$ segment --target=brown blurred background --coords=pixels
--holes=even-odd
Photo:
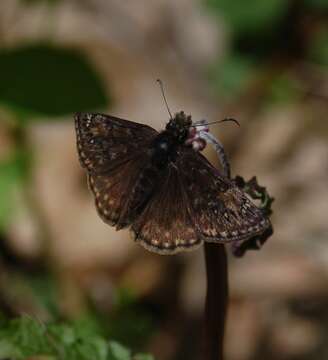
[[[164,257],[148,253],[133,242],[126,231],[116,232],[99,219],[86,184],[86,178],[78,163],[72,114],[76,111],[102,111],[161,129],[169,118],[155,79],[161,78],[165,84],[168,101],[173,112],[183,110],[197,120],[204,118],[211,121],[229,117],[237,118],[242,125],[240,129],[226,124],[212,127],[212,131],[222,140],[231,159],[233,173],[249,178],[254,174],[276,199],[273,205],[274,234],[260,252],[249,252],[241,259],[229,258],[230,286],[231,290],[226,339],[227,360],[323,360],[328,358],[328,6],[328,0],[203,0],[139,0],[0,0],[0,311],[8,317],[26,313],[41,319],[73,321],[84,318],[100,327],[105,337],[116,339],[134,350],[147,350],[160,360],[196,359],[196,345],[200,338],[205,288],[205,277],[202,249],[186,255]],[[208,155],[215,164],[216,157],[207,149]]]

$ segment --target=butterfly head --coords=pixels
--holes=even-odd
[[[187,116],[183,111],[180,112],[175,114],[175,116],[167,123],[166,127],[166,131],[168,131],[173,137],[177,139],[179,143],[184,143],[187,138],[189,135],[189,130],[192,124],[191,115]]]

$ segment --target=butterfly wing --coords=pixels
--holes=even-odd
[[[79,113],[75,115],[75,122],[77,138],[77,144],[80,162],[87,172],[89,186],[94,195],[97,210],[101,218],[107,223],[111,225],[117,225],[122,216],[125,206],[134,183],[138,177],[140,172],[147,162],[149,155],[147,152],[148,145],[157,134],[157,131],[148,126],[136,123],[122,119],[102,114]]]
[[[135,234],[135,240],[147,249],[160,254],[171,254],[186,250],[191,250],[199,246],[202,242],[195,229],[190,214],[188,207],[188,199],[182,183],[178,168],[174,164],[170,163],[158,183],[155,191],[141,214],[132,225],[132,229]]]
[[[77,113],[75,116],[75,124],[77,139],[77,146],[81,165],[90,173],[104,174],[113,169],[130,160],[137,155],[141,150],[153,137],[157,135],[157,131],[149,126],[107,115],[95,113]]]
[[[88,173],[88,181],[89,187],[95,198],[95,203],[98,213],[104,222],[116,227],[119,229],[130,224],[130,221],[125,217],[126,209],[126,205],[129,201],[129,197],[131,196],[131,190],[136,182],[141,171],[147,155],[146,153],[140,153],[139,156],[136,156],[107,172],[102,174]]]
[[[216,242],[222,243],[247,239],[264,232],[271,226],[270,222],[263,214],[232,181],[221,175],[219,171],[210,164],[205,157],[190,148],[181,147],[176,163],[171,163],[163,176],[163,180],[158,186],[155,193],[138,219],[132,225],[136,240],[148,250],[162,254],[171,254],[186,250],[191,250],[199,246],[203,241]]]
[[[186,192],[190,203],[189,207],[195,228],[203,240],[211,242],[227,242],[244,240],[262,233],[271,227],[269,219],[265,217],[262,211],[253,204],[244,192],[237,187],[231,180],[225,177],[215,167],[214,168],[202,154],[194,152],[193,150],[185,148],[181,156],[177,165],[180,170],[180,175],[185,186]]]

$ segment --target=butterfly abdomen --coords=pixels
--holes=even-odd
[[[164,173],[158,168],[158,164],[154,165],[153,161],[146,161],[140,169],[140,171],[136,178],[131,181],[131,190],[117,226],[117,229],[120,229],[129,225],[140,215],[156,188]]]

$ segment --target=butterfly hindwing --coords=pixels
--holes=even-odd
[[[188,208],[188,200],[182,184],[181,184],[178,170],[174,164],[169,164],[166,170],[157,186],[156,191],[137,220],[132,224],[132,229],[135,234],[136,241],[151,251],[162,254],[172,254],[184,250],[191,250],[199,246],[202,242],[195,229]]]
[[[166,172],[163,176],[163,180],[157,187],[155,193],[140,216],[132,225],[132,229],[135,233],[136,241],[141,243],[146,249],[162,254],[171,254],[181,251],[194,249],[204,241],[213,242],[231,242],[249,238],[263,232],[271,226],[269,222],[262,213],[232,181],[225,177],[200,154],[188,147],[180,147],[176,162],[169,164]]]
[[[182,180],[184,184],[190,204],[191,214],[196,229],[199,233],[203,240],[211,242],[228,242],[245,239],[261,233],[271,226],[270,222],[264,215],[261,210],[252,203],[244,192],[237,187],[231,180],[223,176],[219,171],[211,165],[203,155],[194,152],[190,149],[185,148],[179,159],[178,166]]]

